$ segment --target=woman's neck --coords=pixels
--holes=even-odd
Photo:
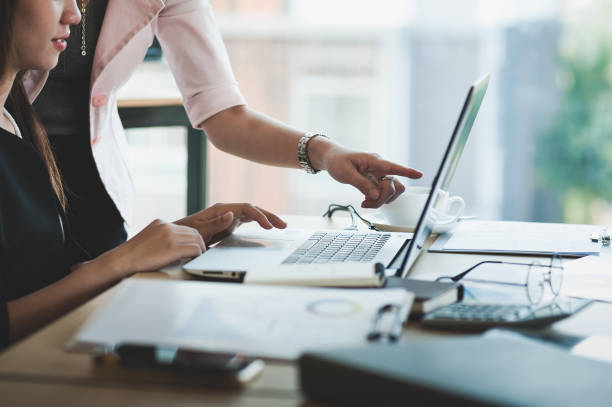
[[[16,77],[16,73],[9,73],[0,77],[0,127],[5,130],[13,134],[16,130],[7,116],[3,113],[3,109],[6,105],[6,101],[8,97]]]

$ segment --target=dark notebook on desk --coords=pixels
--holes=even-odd
[[[482,406],[496,405],[505,406],[612,406],[612,388],[610,384],[612,365],[574,356],[555,346],[503,338],[464,337],[421,341],[400,345],[381,345],[306,354],[299,359],[301,387],[309,399],[338,405],[367,406],[406,404],[417,406],[423,405]]]
[[[437,282],[413,279],[409,278],[388,277],[385,288],[403,288],[410,292],[414,293],[415,297],[410,312],[410,320],[419,320],[423,315],[440,307],[452,304],[462,299],[463,295],[463,286],[456,282]]]

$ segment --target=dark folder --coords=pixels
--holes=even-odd
[[[573,356],[563,349],[551,345],[501,338],[462,337],[421,341],[399,345],[382,345],[304,354],[299,361],[301,387],[309,399],[339,405],[361,406],[404,405],[445,405],[556,406],[612,406],[612,364],[604,363]]]
[[[449,305],[461,300],[463,296],[463,286],[457,282],[442,282],[428,281],[409,278],[389,277],[386,282],[385,288],[403,288],[410,292],[414,293],[415,297],[411,309],[409,317],[412,320],[418,320],[422,318],[424,314],[443,306]]]

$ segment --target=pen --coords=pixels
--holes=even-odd
[[[402,316],[405,309],[406,305],[399,306],[395,304],[387,304],[379,308],[374,318],[371,330],[370,331],[367,336],[367,341],[377,341],[385,337],[391,342],[397,341],[401,337],[403,323]],[[383,315],[395,311],[395,314],[393,322],[388,332],[384,333],[378,328]]]

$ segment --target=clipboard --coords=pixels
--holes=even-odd
[[[559,254],[565,257],[581,257],[589,255],[599,255],[603,244],[592,240],[591,236],[602,231],[603,226],[595,225],[526,222],[504,221],[463,221],[452,232],[440,235],[427,251],[434,253],[473,253],[496,254],[547,255]]]

